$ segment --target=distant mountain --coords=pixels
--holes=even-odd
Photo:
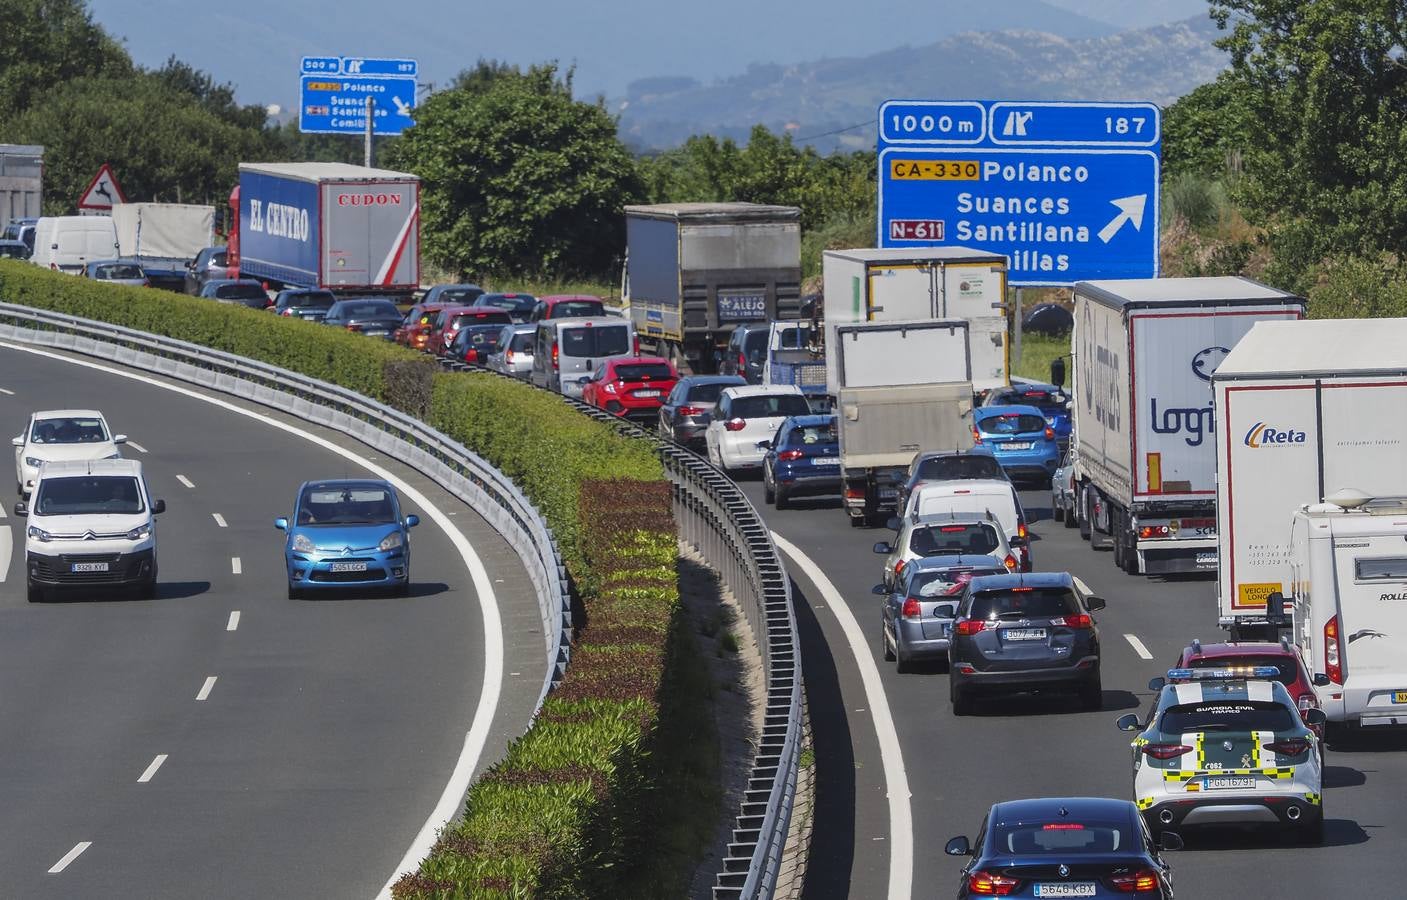
[[[1214,79],[1227,63],[1226,54],[1212,45],[1220,33],[1205,16],[1177,23],[1110,35],[1073,39],[1031,30],[963,33],[926,46],[901,48],[858,58],[827,59],[796,65],[752,65],[743,74],[707,85],[688,78],[659,78],[636,81],[612,107],[619,115],[622,138],[638,150],[673,147],[694,134],[707,133],[744,139],[755,123],[786,131],[822,150],[874,147],[877,105],[887,98],[958,99],[1149,100],[1165,106],[1197,86]]]
[[[1153,2],[1131,2],[1127,0],[1048,0],[1054,5],[1088,19],[1105,23],[1120,31],[1149,27],[1195,17],[1208,18],[1210,6],[1209,0],[1157,0]]]

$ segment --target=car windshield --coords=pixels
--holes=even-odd
[[[956,552],[985,555],[994,551],[1001,545],[996,529],[991,524],[978,522],[938,525],[920,526],[913,529],[909,544],[909,550],[922,556]]]
[[[716,403],[723,390],[731,384],[727,383],[697,383],[689,385],[687,399],[691,402]]]
[[[641,364],[628,364],[615,366],[614,370],[616,378],[621,381],[644,381],[654,379],[672,379],[674,375],[667,363],[643,363]]]
[[[1034,587],[980,592],[973,596],[968,614],[972,619],[1007,618],[1049,618],[1080,612],[1079,602],[1071,589],[1062,587]]]
[[[471,345],[478,349],[486,349],[490,351],[497,347],[500,330],[497,326],[471,326],[461,330],[454,343],[462,346]]]
[[[607,325],[603,326],[566,328],[562,330],[560,354],[572,357],[598,357],[623,355],[630,351],[628,326]]]
[[[535,304],[535,298],[527,295],[518,295],[510,296],[498,294],[484,295],[476,299],[476,305],[491,307],[510,312],[529,312]]]
[[[1057,822],[1004,825],[994,825],[991,838],[992,845],[997,854],[1026,855],[1052,853],[1064,855],[1084,853],[1110,853],[1133,848],[1137,845],[1127,825],[1102,822],[1073,822],[1063,819]]]
[[[806,446],[818,444],[835,443],[837,438],[833,423],[828,422],[824,424],[792,428],[786,443],[790,446]]]
[[[259,284],[248,284],[236,283],[215,286],[215,297],[222,299],[252,299],[267,300],[267,294]]]
[[[455,314],[450,324],[450,328],[458,328],[471,325],[485,325],[489,324],[498,325],[511,324],[511,317],[506,313],[499,310],[480,310],[482,311],[467,312]]]
[[[332,310],[338,317],[345,318],[351,317],[356,318],[366,317],[379,318],[400,318],[400,313],[394,304],[389,301],[365,301],[352,303],[345,302],[335,305]]]
[[[228,257],[228,250],[220,250],[212,255],[210,262],[210,264],[214,266],[223,267],[227,265]]]
[[[127,264],[110,264],[96,267],[94,277],[98,279],[108,280],[123,279],[140,279],[144,277],[142,270],[137,265]]]
[[[303,308],[314,308],[329,309],[336,301],[336,296],[329,291],[312,292],[291,294],[285,298],[284,305],[288,307]]]
[[[108,440],[108,434],[101,419],[89,417],[40,418],[33,423],[29,441],[35,444],[51,444],[96,443]]]
[[[730,415],[735,418],[765,418],[799,416],[810,414],[810,408],[805,398],[799,394],[777,394],[773,395],[756,395],[736,397],[732,402]]]
[[[388,524],[396,521],[395,507],[389,490],[375,485],[364,485],[353,487],[331,486],[312,486],[305,488],[299,498],[297,524],[314,526],[333,525],[359,525]]]
[[[467,303],[473,302],[485,293],[480,289],[471,287],[455,287],[442,289],[437,296],[437,302],[444,303],[462,302]]]
[[[600,316],[605,315],[604,304],[598,300],[574,300],[559,302],[553,305],[550,310],[550,318],[566,318]]]
[[[1223,700],[1173,705],[1166,709],[1160,718],[1159,729],[1165,733],[1176,734],[1196,733],[1209,730],[1242,732],[1295,730],[1299,724],[1294,713],[1286,706],[1273,701]]]
[[[769,338],[769,331],[765,329],[755,329],[746,331],[744,341],[744,352],[749,358],[755,353],[760,354],[765,352]]]
[[[778,346],[782,349],[806,349],[811,339],[811,329],[807,326],[797,326],[778,329]]]
[[[920,480],[945,480],[1004,479],[1004,475],[1000,465],[994,457],[980,454],[952,455],[925,459],[920,462],[917,475]]]
[[[1043,417],[1028,414],[1001,414],[981,419],[977,424],[978,429],[984,434],[991,435],[1005,435],[1043,431],[1047,425]]]
[[[140,513],[145,509],[137,479],[131,476],[75,476],[65,477],[41,478],[34,506],[35,512],[41,516],[83,515],[109,514],[126,515]]]
[[[965,585],[974,577],[990,575],[1005,574],[1005,569],[988,569],[954,568],[919,572],[913,575],[908,584],[907,596],[917,598],[927,598],[953,596],[961,593]]]
[[[1276,668],[1278,673],[1274,679],[1287,686],[1294,685],[1298,674],[1295,662],[1292,658],[1281,655],[1237,655],[1235,656],[1218,656],[1195,659],[1189,662],[1188,667],[1198,669],[1218,669],[1232,667],[1259,667],[1272,666]]]

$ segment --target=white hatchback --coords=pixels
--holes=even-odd
[[[721,392],[710,422],[705,432],[705,440],[709,461],[726,474],[741,470],[762,468],[767,448],[758,444],[770,441],[787,417],[811,415],[809,404],[799,388],[794,386],[741,385],[726,388]]]
[[[101,412],[95,410],[63,409],[34,412],[24,431],[13,439],[18,495],[28,497],[34,488],[40,467],[48,462],[69,461],[84,461],[122,458],[117,446],[126,442],[126,435],[113,435]]]

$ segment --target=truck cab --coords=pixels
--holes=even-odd
[[[1358,723],[1363,726],[1407,725],[1407,497],[1374,498],[1346,489],[1328,497],[1326,502],[1302,506],[1293,514],[1287,576],[1292,594],[1283,601],[1291,618],[1292,640],[1312,677],[1319,701],[1330,722]],[[1272,620],[1278,595],[1270,598]]]

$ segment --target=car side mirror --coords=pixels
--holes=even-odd
[[[1166,684],[1166,678],[1162,676],[1151,678],[1148,684],[1148,690],[1155,692],[1161,691]]]
[[[1008,542],[1010,547],[1024,547],[1028,545],[1030,539],[1017,536],[1009,538]]]
[[[416,527],[421,522],[417,514],[408,514],[405,518],[405,526],[408,528]]]
[[[288,519],[284,517],[279,517],[274,520],[274,527],[279,530],[287,531],[289,524]]]
[[[166,510],[166,504],[164,499],[158,499],[153,501],[152,506],[152,513],[155,515],[163,514]]]
[[[873,552],[877,554],[888,554],[893,552],[893,549],[889,543],[881,541],[874,544],[873,547]]]
[[[1285,599],[1281,592],[1274,592],[1268,595],[1266,602],[1266,616],[1269,623],[1276,626],[1282,626],[1288,624],[1285,608]]]
[[[26,517],[28,513],[28,508],[26,503],[22,501],[19,501],[14,504],[13,511],[14,515],[21,517]]]
[[[124,434],[113,435],[112,442],[115,444],[126,444],[129,438]]]
[[[1064,383],[1066,376],[1066,364],[1063,357],[1058,357],[1050,363],[1050,381],[1058,388],[1063,388]]]
[[[872,594],[879,596],[887,596],[891,591],[883,584],[877,584],[872,587]]]
[[[1184,846],[1184,842],[1180,835],[1175,832],[1162,831],[1159,840],[1159,849],[1165,851],[1175,851],[1182,850]]]
[[[586,375],[588,376],[583,376],[577,379],[577,383],[582,386],[589,384],[592,380],[592,376]]]
[[[1315,686],[1324,687],[1331,684],[1331,680],[1327,674],[1323,673],[1315,673],[1313,676],[1312,681]]]
[[[1105,599],[1097,596],[1090,596],[1085,599],[1086,608],[1091,611],[1101,610],[1106,608],[1106,603]]]
[[[1118,718],[1115,723],[1116,727],[1121,731],[1126,732],[1136,732],[1140,730],[1138,716],[1132,713],[1128,713]]]
[[[12,438],[11,444],[15,447],[23,447],[25,443],[25,439],[23,435]]]
[[[952,856],[964,856],[971,855],[972,849],[969,841],[966,836],[959,836],[950,839],[945,846],[945,854]]]
[[[1315,726],[1324,726],[1327,722],[1327,714],[1321,709],[1312,707],[1303,711],[1301,715],[1302,720],[1308,725]]]
[[[898,531],[902,528],[902,520],[897,517],[892,517],[887,520],[886,526],[889,530]]]
[[[954,618],[956,615],[956,604],[946,603],[935,607],[933,615],[949,618]]]
[[[772,441],[764,439],[757,442],[756,445],[757,449],[764,450],[770,450],[772,447]]]

